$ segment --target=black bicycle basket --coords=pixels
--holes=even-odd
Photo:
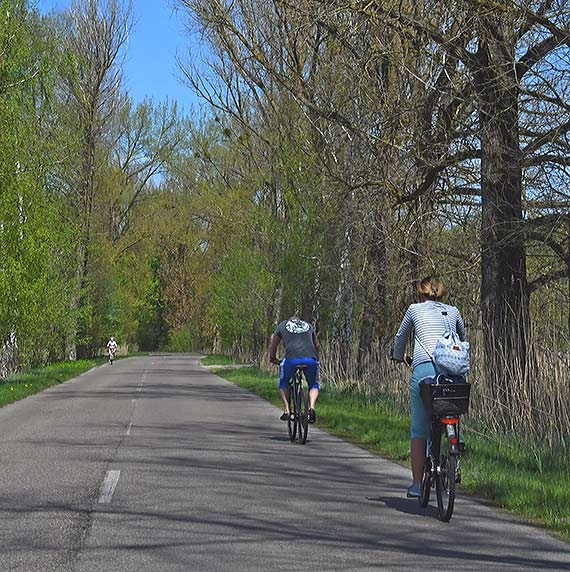
[[[420,382],[420,391],[421,397],[429,415],[433,417],[460,415],[468,413],[471,384],[463,381],[454,381],[441,375],[435,378],[429,378]]]

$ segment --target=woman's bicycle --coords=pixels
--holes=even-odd
[[[425,508],[429,501],[431,489],[435,486],[439,516],[442,521],[448,522],[453,514],[456,490],[456,485],[461,479],[459,464],[460,455],[463,449],[463,445],[460,441],[460,416],[468,412],[470,391],[470,384],[463,379],[454,379],[441,374],[432,379],[432,383],[421,383],[421,396],[432,418],[430,441],[427,448],[421,487],[420,505]]]
[[[289,395],[289,409],[290,413],[288,419],[288,432],[290,441],[293,442],[297,441],[301,444],[305,444],[308,436],[309,414],[308,385],[305,378],[304,371],[306,367],[301,365],[296,368],[295,374],[289,381],[290,386]]]

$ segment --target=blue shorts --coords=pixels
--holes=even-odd
[[[319,360],[312,357],[307,357],[305,358],[286,358],[281,361],[278,380],[279,388],[286,389],[289,387],[289,381],[295,374],[296,367],[299,365],[303,365],[307,366],[304,371],[305,376],[307,380],[310,389],[320,389],[318,381]]]
[[[411,438],[429,439],[431,420],[421,398],[419,383],[421,379],[428,377],[434,377],[436,373],[434,366],[431,362],[425,362],[417,365],[413,370],[410,384],[411,406]]]

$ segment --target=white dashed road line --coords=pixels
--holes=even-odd
[[[98,503],[110,503],[117,484],[119,479],[120,474],[120,470],[111,470],[107,471],[106,475],[102,483],[99,494]]]

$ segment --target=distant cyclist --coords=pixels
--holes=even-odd
[[[116,354],[118,347],[118,345],[114,337],[112,336],[108,342],[106,347],[107,347],[109,358],[109,363],[112,364]]]
[[[290,415],[289,406],[289,380],[295,375],[296,367],[302,365],[306,366],[305,374],[309,387],[309,422],[313,424],[316,420],[315,406],[319,393],[320,387],[318,381],[319,357],[320,346],[313,327],[307,322],[294,315],[280,323],[271,337],[269,351],[271,363],[275,364],[280,366],[278,384],[284,410],[280,418],[283,422],[288,420]],[[282,341],[285,348],[285,358],[279,362],[276,356],[278,345]]]

